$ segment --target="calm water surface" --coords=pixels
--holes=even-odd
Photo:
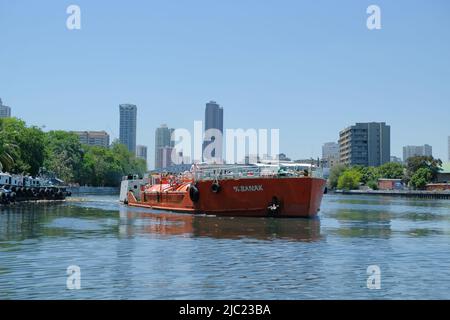
[[[0,210],[0,299],[450,299],[450,200],[416,200],[396,198],[325,195],[319,219],[226,218],[175,214],[123,207],[112,196],[90,197],[74,199],[58,204],[23,205]],[[81,267],[81,290],[67,290],[67,268],[70,264]],[[381,267],[381,290],[367,290],[367,268],[370,264]]]

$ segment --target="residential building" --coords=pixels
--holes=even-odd
[[[108,133],[104,131],[72,131],[77,135],[78,135],[80,143],[92,146],[99,146],[103,147],[108,148],[110,144],[110,137]]]
[[[136,154],[136,141],[137,119],[137,109],[136,105],[130,104],[119,104],[120,116],[120,132],[119,139],[121,143],[127,146],[128,150],[134,154]]]
[[[426,144],[422,146],[404,146],[403,149],[403,161],[406,162],[410,157],[419,156],[432,156],[432,148],[430,145]]]
[[[340,154],[340,163],[347,165],[379,166],[390,161],[390,126],[383,123],[372,122],[370,123],[357,123],[354,125],[346,128],[340,132],[339,144]]]

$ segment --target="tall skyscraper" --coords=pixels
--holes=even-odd
[[[136,153],[136,157],[138,158],[145,159],[143,160],[147,161],[147,146],[141,145],[137,145]]]
[[[103,147],[108,148],[110,143],[110,137],[108,133],[104,131],[76,131],[72,133],[74,133],[78,135],[81,144],[84,144],[92,146],[99,146]]]
[[[223,133],[223,108],[218,104],[214,101],[211,101],[206,104],[205,115],[205,132],[211,129],[215,129],[219,130],[222,135]],[[223,138],[222,140],[211,153],[211,156],[217,160],[222,161],[223,147]],[[215,136],[209,141],[204,141],[203,146],[203,152],[208,146],[215,141]],[[204,161],[210,160],[212,159],[204,159]]]
[[[404,146],[403,149],[403,161],[406,162],[408,158],[415,156],[432,156],[432,148],[430,145],[426,144],[422,146]]]
[[[1,99],[0,100],[0,118],[7,118],[11,117],[11,108],[9,106],[3,105],[3,103]]]
[[[339,144],[340,154],[340,163],[348,165],[379,166],[390,161],[390,127],[383,122],[381,123],[372,122],[370,123],[358,123],[345,129],[340,132]]]
[[[120,134],[119,139],[122,144],[126,145],[128,149],[131,153],[136,154],[136,134],[137,124],[136,126],[137,120],[137,109],[136,105],[130,104],[119,104],[120,114]]]
[[[156,129],[155,136],[155,169],[162,169],[172,165],[171,154],[175,143],[171,140],[171,136],[174,129],[168,128],[167,124],[163,124],[158,128]]]

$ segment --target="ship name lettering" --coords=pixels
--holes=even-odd
[[[261,185],[253,185],[249,186],[234,186],[233,188],[235,192],[258,192],[263,191],[263,186]]]

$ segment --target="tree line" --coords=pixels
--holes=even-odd
[[[35,126],[27,126],[25,122],[16,118],[5,118],[0,120],[0,169],[6,172],[36,176],[42,173],[54,175],[67,183],[77,183],[81,185],[98,186],[119,186],[122,176],[130,174],[138,174],[142,176],[147,170],[147,165],[144,159],[137,158],[122,144],[117,141],[113,142],[110,148],[95,146],[82,145],[77,134],[64,131],[53,131],[45,132]]]
[[[387,179],[400,179],[408,186],[414,189],[424,189],[428,183],[435,181],[442,165],[441,159],[435,159],[431,156],[416,156],[408,158],[405,165],[398,163],[389,162],[378,167],[352,166],[337,165],[330,170],[329,182],[330,188],[351,190],[358,189],[360,185],[364,185],[374,190],[378,189],[378,179],[384,178]]]

